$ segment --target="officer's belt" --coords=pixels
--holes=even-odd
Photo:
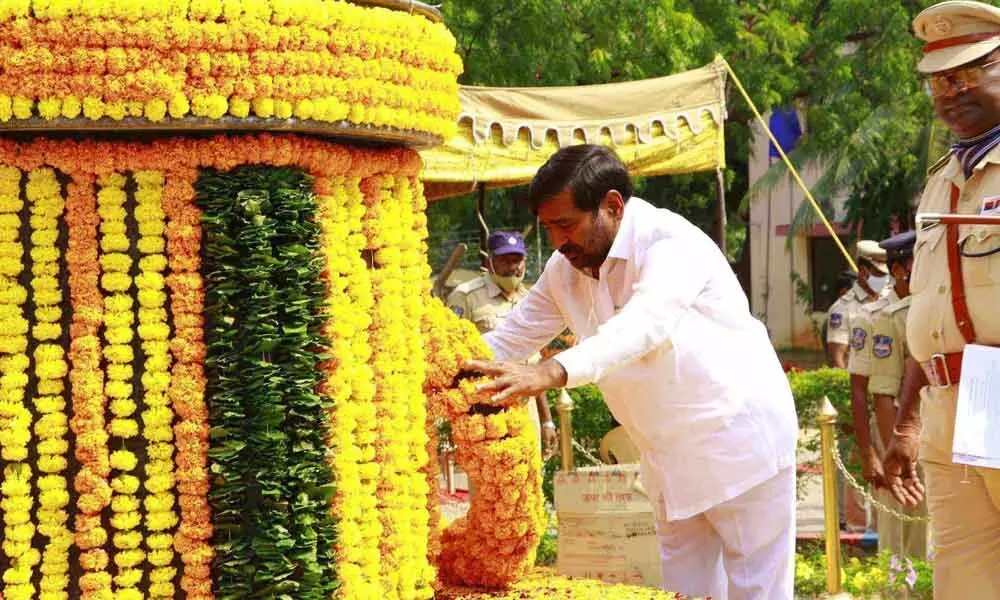
[[[976,342],[976,334],[966,300],[966,294],[960,252],[958,228],[960,224],[980,221],[984,224],[996,224],[996,217],[956,214],[960,197],[960,189],[952,182],[950,198],[950,215],[918,216],[918,227],[923,222],[935,222],[946,226],[947,260],[950,278],[952,306],[956,324],[966,343],[971,344]],[[932,355],[930,360],[920,363],[930,384],[939,387],[948,387],[960,381],[963,351],[945,354],[941,353]]]
[[[937,387],[948,387],[959,382],[961,373],[961,365],[963,356],[963,352],[957,352],[944,354],[940,353],[932,355],[930,360],[920,363],[930,385]]]

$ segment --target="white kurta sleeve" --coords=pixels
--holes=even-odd
[[[658,241],[650,246],[643,257],[638,279],[632,296],[619,313],[600,326],[595,335],[560,353],[554,357],[567,371],[567,387],[575,387],[599,381],[605,375],[640,358],[651,351],[668,343],[680,317],[694,302],[707,285],[718,262],[718,257],[709,256],[699,242],[685,235]]]
[[[565,319],[552,297],[553,276],[547,268],[539,279],[494,330],[484,334],[484,340],[490,346],[496,360],[526,360],[566,329]]]

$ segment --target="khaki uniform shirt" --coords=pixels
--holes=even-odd
[[[881,311],[873,327],[871,341],[871,354],[872,358],[869,391],[874,394],[897,396],[901,385],[904,371],[905,359],[910,356],[908,345],[906,341],[906,320],[911,300],[908,296],[891,304]]]
[[[913,358],[921,362],[928,361],[934,353],[951,353],[963,350],[966,343],[956,323],[951,298],[951,286],[947,255],[946,226],[938,225],[918,230],[914,250],[914,264],[910,282],[912,300],[907,319],[907,341]],[[1000,345],[1000,320],[997,316],[1000,296],[1000,234],[1000,227],[983,225],[960,225],[958,239],[964,246],[961,262],[968,310],[980,344]],[[917,212],[949,213],[951,186],[956,184],[961,191],[956,213],[981,214],[985,202],[1000,195],[1000,148],[995,148],[976,166],[971,178],[966,182],[959,161],[952,155],[934,165]],[[921,459],[951,464],[957,384],[946,388],[926,387],[923,393]]]
[[[509,299],[501,289],[494,283],[489,274],[485,274],[477,278],[461,284],[448,296],[447,305],[460,317],[473,322],[482,334],[494,330],[500,322],[529,291],[522,283]]]
[[[852,288],[837,300],[828,311],[827,343],[846,345],[851,344],[851,321],[861,306],[873,300],[859,284],[855,283]]]
[[[887,286],[886,291],[874,301],[863,304],[858,307],[850,321],[850,348],[847,369],[848,373],[870,377],[873,354],[873,333],[874,325],[883,311],[900,300],[891,286]]]

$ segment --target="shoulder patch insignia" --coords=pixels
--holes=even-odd
[[[874,356],[881,359],[891,356],[892,352],[892,337],[885,335],[875,335],[872,339],[872,352]]]
[[[464,316],[464,310],[462,307],[456,306],[450,306],[451,310],[460,318]]]
[[[866,331],[860,327],[855,327],[852,331],[852,336],[851,345],[854,350],[859,351],[865,348],[867,335]]]
[[[843,323],[843,314],[835,312],[830,314],[830,327],[836,329],[841,327]]]

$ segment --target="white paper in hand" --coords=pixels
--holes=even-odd
[[[965,347],[958,393],[953,445],[953,460],[956,463],[994,468],[1000,468],[1000,348],[971,344]]]

